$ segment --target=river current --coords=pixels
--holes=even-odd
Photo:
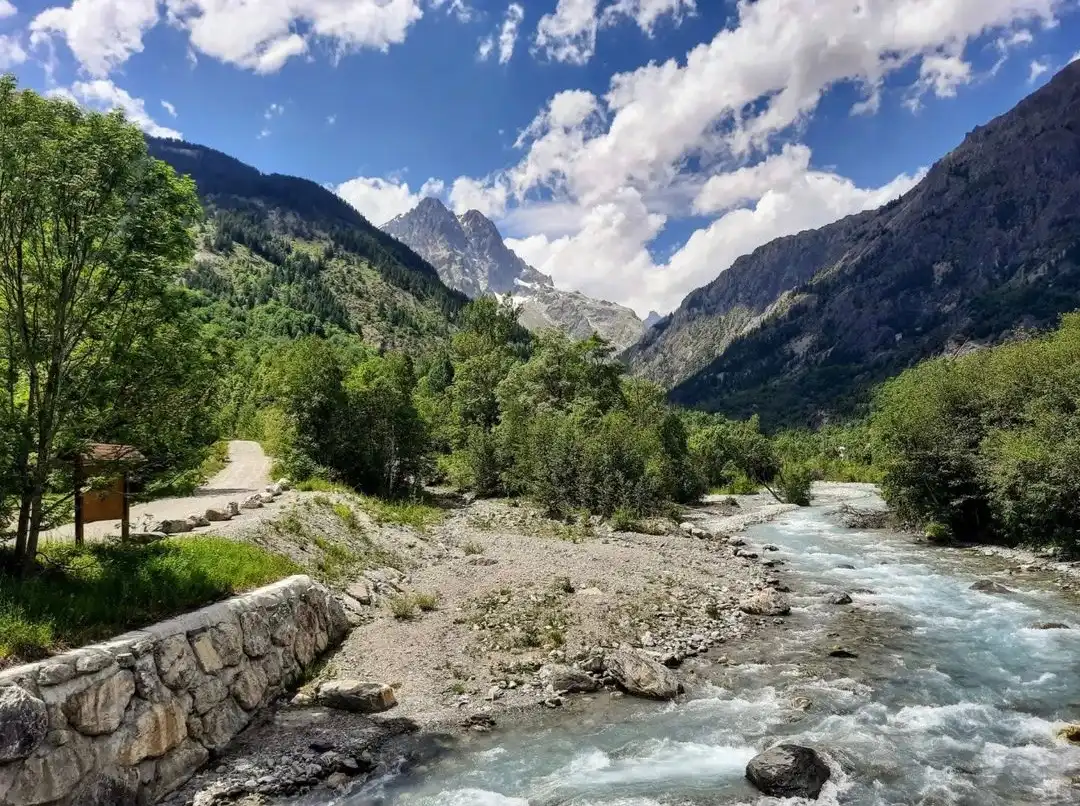
[[[697,676],[688,701],[663,706],[598,695],[596,707],[554,717],[546,724],[479,737],[406,774],[390,777],[330,802],[338,806],[634,806],[798,803],[765,798],[744,780],[745,764],[758,752],[782,740],[813,746],[829,754],[834,773],[817,803],[868,806],[1014,806],[1018,804],[1080,804],[1080,749],[1054,736],[1064,722],[1080,722],[1080,620],[1077,599],[1039,574],[1005,575],[1003,563],[974,552],[928,548],[890,532],[850,530],[837,524],[834,498],[749,530],[747,540],[754,545],[775,544],[795,608],[792,615],[751,642],[719,649],[689,669]],[[971,590],[972,582],[989,576],[1010,587],[1014,594],[990,594]],[[824,592],[850,591],[855,603],[847,607],[825,604]],[[843,495],[858,504],[873,503],[872,492],[853,489]],[[1073,629],[1034,629],[1038,622],[1065,622]],[[830,657],[837,646],[855,652],[856,658]]]

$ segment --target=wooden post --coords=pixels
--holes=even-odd
[[[84,546],[84,541],[83,483],[83,470],[81,457],[77,455],[74,460],[74,490],[75,542],[76,546]]]
[[[129,488],[129,473],[125,470],[122,477],[122,509],[121,538],[124,543],[128,542],[130,537],[130,511]]]

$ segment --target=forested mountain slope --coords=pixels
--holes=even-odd
[[[883,208],[769,244],[738,261],[711,284],[692,293],[673,316],[653,329],[627,356],[636,370],[662,379],[664,363],[678,364],[678,371],[665,379],[678,382],[671,394],[673,401],[742,416],[758,410],[768,424],[811,421],[825,412],[857,409],[870,387],[916,361],[971,341],[996,343],[1023,328],[1052,326],[1061,313],[1080,307],[1080,62],[1074,63],[1008,113],[972,131],[956,150],[937,163],[916,188]]]
[[[309,180],[262,172],[214,149],[173,140],[147,138],[151,155],[172,165],[179,173],[192,175],[207,213],[198,256],[184,279],[191,288],[204,293],[218,316],[240,321],[243,328],[261,335],[293,337],[337,329],[358,335],[372,345],[413,349],[432,344],[449,334],[449,321],[466,302],[465,296],[444,286],[434,268],[406,246],[379,230],[337,195]]]

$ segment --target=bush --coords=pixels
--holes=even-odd
[[[610,519],[610,524],[613,530],[617,532],[641,532],[641,524],[639,519],[635,513],[625,508],[618,508],[612,515]]]
[[[438,609],[439,598],[437,593],[431,592],[413,593],[412,599],[419,610],[423,612],[431,612]]]
[[[810,506],[811,502],[811,489],[814,478],[813,470],[802,464],[787,464],[778,478],[778,487],[780,496],[786,503],[793,504],[803,507]]]
[[[416,604],[412,597],[402,594],[389,597],[386,604],[396,620],[414,620],[418,615],[418,609]]]

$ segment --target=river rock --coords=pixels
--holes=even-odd
[[[840,591],[836,592],[833,592],[826,595],[826,603],[833,605],[847,605],[852,604],[853,601],[850,595],[845,592]]]
[[[369,586],[366,582],[358,581],[350,584],[345,590],[345,593],[361,605],[372,605],[372,594]]]
[[[206,510],[204,517],[209,522],[222,522],[230,520],[233,516],[226,508],[210,508]]]
[[[836,566],[837,569],[844,570],[855,570],[855,565],[848,563],[841,563]]]
[[[1073,744],[1080,744],[1080,725],[1076,724],[1068,724],[1056,731],[1056,736],[1064,740]]]
[[[1038,622],[1032,625],[1032,629],[1043,630],[1071,629],[1068,624],[1057,622]]]
[[[273,493],[267,492],[263,492],[258,495],[259,500],[264,504],[274,503],[276,497]]]
[[[259,495],[253,495],[243,501],[241,505],[240,505],[242,509],[257,509],[263,507],[263,502]]]
[[[781,744],[756,756],[746,766],[746,777],[754,786],[767,795],[774,797],[797,797],[817,799],[825,782],[830,778],[830,768],[813,749],[795,744]]]
[[[845,659],[853,659],[858,657],[857,653],[840,646],[835,646],[828,653],[830,657]]]
[[[232,517],[237,517],[240,513],[240,503],[233,501],[231,501],[226,504],[225,511]]]
[[[338,680],[321,683],[316,691],[315,702],[330,708],[357,713],[379,713],[395,707],[397,703],[393,690],[390,686],[379,682],[350,680]]]
[[[605,660],[605,669],[623,689],[632,695],[654,699],[668,700],[673,699],[678,695],[680,688],[678,680],[672,672],[659,663],[627,650],[617,650],[607,654]]]
[[[588,673],[573,667],[564,665],[552,664],[541,669],[540,674],[541,678],[547,680],[552,690],[558,693],[584,693],[596,691],[599,685]]]
[[[202,528],[210,525],[210,520],[205,515],[197,514],[190,514],[186,519],[188,523],[193,529],[198,528]]]
[[[48,729],[48,715],[45,703],[17,685],[0,689],[0,764],[2,764],[27,757],[43,741]]]
[[[739,609],[743,612],[751,615],[770,616],[780,616],[789,614],[791,610],[790,602],[784,595],[772,588],[765,588],[739,603]]]
[[[976,582],[970,586],[970,590],[998,594],[1009,594],[1014,593],[1014,591],[992,580],[984,579]]]

